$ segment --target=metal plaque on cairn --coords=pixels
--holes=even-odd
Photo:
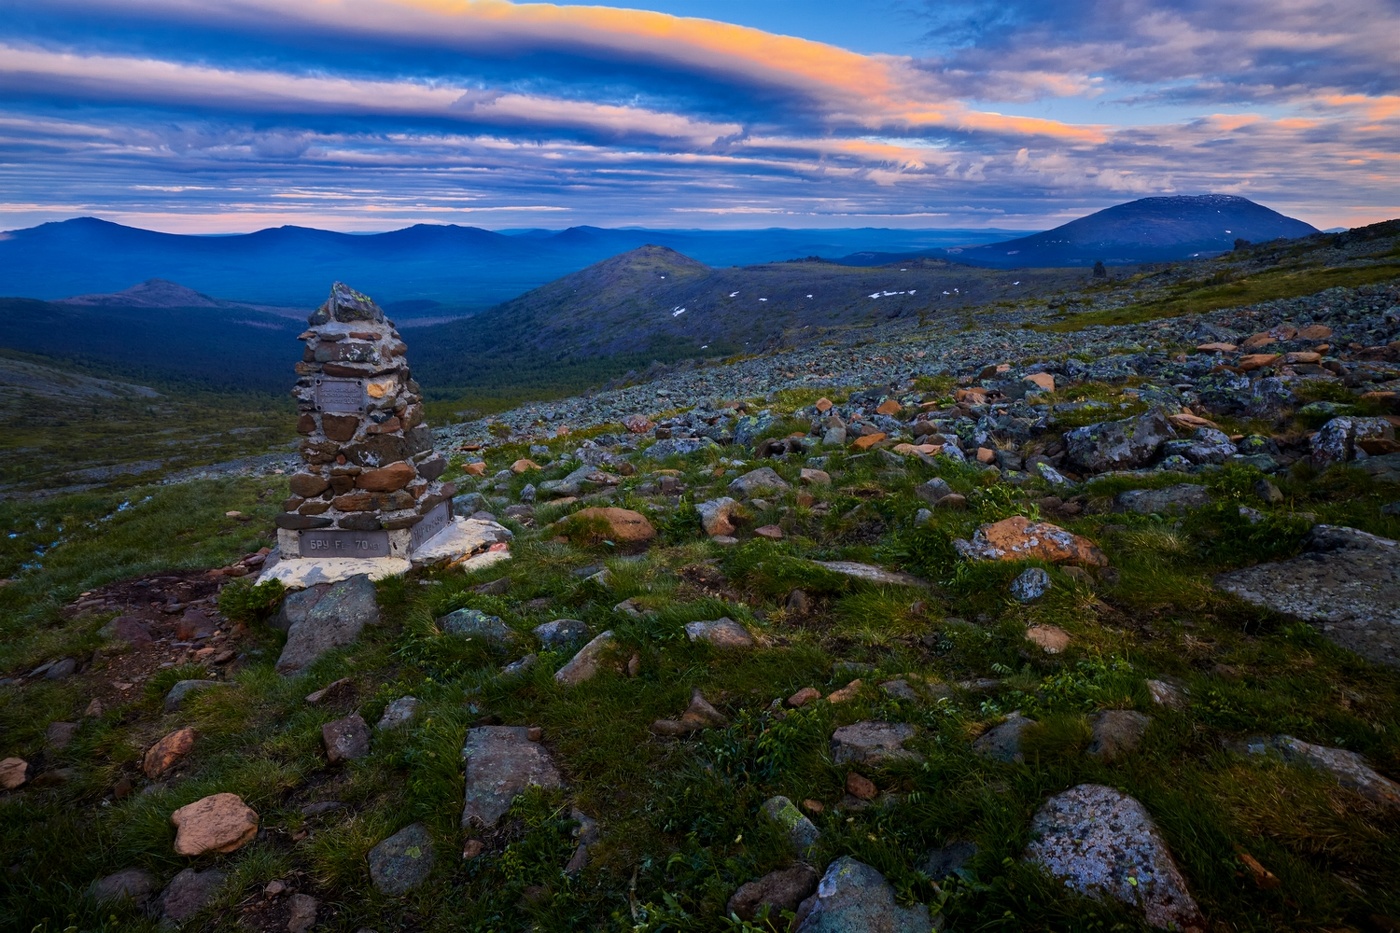
[[[409,369],[401,336],[372,299],[336,282],[329,298],[309,319],[309,328],[299,336],[305,345],[294,394],[298,402],[302,465],[289,479],[290,494],[276,520],[282,558],[411,558],[414,551],[451,523],[452,484],[439,481],[448,463],[433,448],[431,431],[424,422],[420,390]]]

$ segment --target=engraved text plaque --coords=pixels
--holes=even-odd
[[[366,410],[367,402],[364,380],[330,378],[322,377],[315,380],[316,404],[317,409],[323,412],[342,413],[361,413]]]
[[[412,528],[410,534],[410,550],[416,550],[450,523],[451,517],[449,502],[445,501],[434,507],[416,524]]]
[[[387,531],[375,531],[365,532],[342,530],[307,530],[300,533],[300,557],[333,558],[381,558],[390,556],[389,536]]]

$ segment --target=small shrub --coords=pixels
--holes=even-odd
[[[227,584],[219,593],[218,604],[221,613],[232,622],[250,625],[266,621],[278,610],[286,594],[286,588],[279,579],[260,584],[253,584],[245,578]]]

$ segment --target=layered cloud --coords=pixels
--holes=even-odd
[[[0,190],[0,227],[86,212],[171,229],[245,229],[280,220],[375,230],[420,219],[500,226],[572,223],[694,225],[707,216],[732,224],[962,226],[1038,226],[1133,196],[1230,190],[1322,224],[1361,222],[1400,214],[1395,192],[1400,130],[1400,67],[1375,24],[1400,26],[1395,6],[1385,0],[1343,0],[1325,10],[1293,1],[1220,11],[1195,3],[1156,6],[1133,0],[1072,4],[939,5],[920,53],[859,54],[830,44],[740,25],[636,10],[478,0],[20,0],[0,27]]]

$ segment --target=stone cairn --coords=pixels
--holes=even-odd
[[[392,323],[370,298],[336,282],[327,301],[309,319],[310,328],[298,337],[305,342],[303,361],[296,365],[297,383],[293,393],[298,403],[303,465],[290,479],[291,494],[277,518],[280,554],[284,558],[411,558],[414,550],[451,522],[452,484],[438,481],[448,462],[434,450],[431,432],[424,420],[420,391],[405,358],[406,347]]]

